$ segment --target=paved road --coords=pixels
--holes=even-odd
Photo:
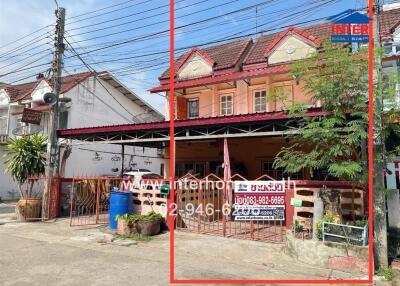
[[[0,203],[0,214],[4,214],[13,213],[15,212],[15,204],[10,204]]]
[[[97,228],[69,228],[67,219],[51,223],[7,223],[0,226],[0,285],[41,285],[57,286],[62,285],[133,285],[137,286],[168,285],[169,277],[169,240],[168,233],[158,236],[148,242],[141,242],[130,247],[99,243],[99,239],[110,237]],[[280,245],[268,245],[261,243],[176,232],[176,277],[182,279],[283,279],[308,279],[351,278],[350,274],[336,272],[308,266],[297,262],[286,255]]]

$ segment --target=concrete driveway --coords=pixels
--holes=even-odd
[[[0,203],[0,214],[5,214],[14,213],[15,211],[15,203]]]
[[[169,237],[168,233],[157,236],[147,242],[142,242],[129,246],[122,246],[111,243],[98,243],[111,237],[98,227],[69,227],[67,219],[62,219],[54,222],[22,223],[6,223],[0,226],[0,285],[139,285],[169,285]],[[322,279],[361,278],[347,273],[339,272],[308,266],[295,261],[284,253],[281,245],[231,239],[180,232],[176,232],[176,264],[175,268],[176,278],[185,279]]]

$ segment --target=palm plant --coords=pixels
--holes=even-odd
[[[46,159],[47,137],[37,134],[32,135],[25,135],[14,139],[10,139],[6,147],[5,161],[6,165],[6,171],[13,179],[17,184],[18,189],[22,198],[31,198],[33,187],[35,180],[29,180],[29,177],[42,175],[45,171]],[[23,192],[22,187],[27,180],[29,181],[29,186]]]

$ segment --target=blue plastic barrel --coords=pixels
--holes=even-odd
[[[115,191],[111,191],[110,199],[109,218],[109,225],[110,229],[114,230],[117,229],[117,223],[116,216],[119,215],[129,214],[132,213],[132,193],[130,192]]]

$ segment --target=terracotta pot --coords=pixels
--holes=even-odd
[[[40,219],[41,217],[42,203],[42,199],[34,198],[29,198],[25,199],[21,199],[17,202],[15,211],[16,211],[17,220],[21,221],[25,221],[33,219]]]
[[[127,236],[137,233],[136,226],[136,224],[134,223],[128,223],[124,220],[120,218],[118,218],[117,229],[117,234]]]
[[[160,228],[161,220],[159,219],[155,219],[157,220],[147,221],[138,221],[136,224],[136,228],[138,232],[139,233],[143,235],[150,236],[156,235],[160,233]]]

